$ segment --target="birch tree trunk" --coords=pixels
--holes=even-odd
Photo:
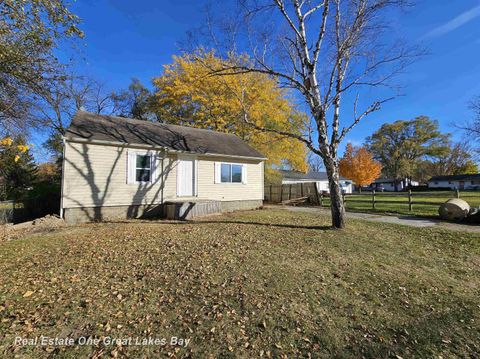
[[[338,162],[332,159],[324,160],[328,178],[330,195],[331,207],[332,224],[333,228],[338,229],[343,229],[345,226],[345,209],[343,201],[342,189],[339,183],[339,175]]]

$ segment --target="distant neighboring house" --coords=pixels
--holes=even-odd
[[[368,188],[379,191],[402,191],[411,186],[418,186],[420,182],[406,179],[400,180],[395,181],[394,179],[386,178],[382,178],[374,181]],[[395,187],[395,183],[398,185]]]
[[[74,117],[64,137],[64,152],[61,213],[68,223],[94,220],[168,215],[171,218],[189,218],[194,215],[242,209],[258,208],[262,205],[264,196],[264,156],[235,135],[203,129],[109,116],[104,116],[80,111]]]
[[[304,173],[296,171],[280,170],[280,172],[282,175],[282,184],[309,183],[315,182],[319,192],[329,192],[328,177],[326,172],[312,172]],[[352,181],[342,177],[340,177],[340,184],[344,193],[352,193],[353,187],[353,183]]]
[[[465,174],[461,175],[454,175],[434,176],[428,180],[428,188],[441,188],[460,189],[458,190],[467,189],[480,189],[480,174]]]

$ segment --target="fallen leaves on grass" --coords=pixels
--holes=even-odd
[[[26,291],[23,295],[24,299],[25,298],[32,296],[34,293],[34,291]]]
[[[396,226],[365,224],[342,231],[321,229],[329,223],[329,218],[267,210],[221,216],[192,223],[140,222],[94,224],[74,227],[44,236],[3,243],[0,253],[0,329],[5,335],[0,352],[21,353],[23,349],[11,345],[15,335],[61,335],[75,337],[175,336],[193,339],[189,347],[99,347],[55,348],[55,355],[63,356],[174,357],[189,356],[300,357],[337,356],[348,357],[402,355],[410,358],[413,348],[428,357],[435,353],[468,354],[475,350],[476,332],[449,315],[453,312],[467,321],[477,317],[478,307],[472,308],[475,296],[466,290],[478,281],[478,269],[470,265],[478,255],[478,245],[466,241],[460,249],[452,247],[447,235],[423,230],[400,229]],[[472,349],[442,346],[438,327],[446,327]],[[39,349],[33,349],[32,356],[48,356]],[[438,344],[422,338],[426,331]],[[428,310],[433,304],[438,310]]]

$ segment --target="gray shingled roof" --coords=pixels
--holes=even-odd
[[[163,147],[171,150],[197,153],[260,158],[266,157],[251,147],[238,137],[234,135],[204,129],[145,121],[112,116],[100,115],[79,111],[74,117],[64,136],[68,139],[77,139],[93,141],[104,141],[135,145],[147,145]]]
[[[286,170],[280,170],[281,175],[282,173],[283,179],[309,181],[307,180],[314,181],[328,181],[328,177],[326,172],[311,172],[305,173],[296,171]],[[345,178],[340,176],[340,180],[348,180]]]
[[[472,180],[476,180],[480,179],[480,174],[463,174],[459,175],[451,175],[435,176],[431,177],[428,181],[457,181]]]
[[[380,178],[375,180],[374,179],[373,183],[379,183],[377,184],[386,183],[393,183],[396,181],[392,178]]]

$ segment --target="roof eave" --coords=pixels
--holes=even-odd
[[[162,150],[166,152],[175,153],[191,154],[218,157],[238,158],[264,161],[269,158],[263,157],[248,156],[236,155],[209,153],[210,152],[202,153],[198,152],[186,151],[174,150],[164,146],[159,146],[142,144],[132,143],[125,143],[112,141],[98,140],[94,140],[76,137],[70,136],[61,136],[66,141],[80,143],[84,143],[98,145],[110,146],[123,147],[128,147],[144,149],[157,150]]]

